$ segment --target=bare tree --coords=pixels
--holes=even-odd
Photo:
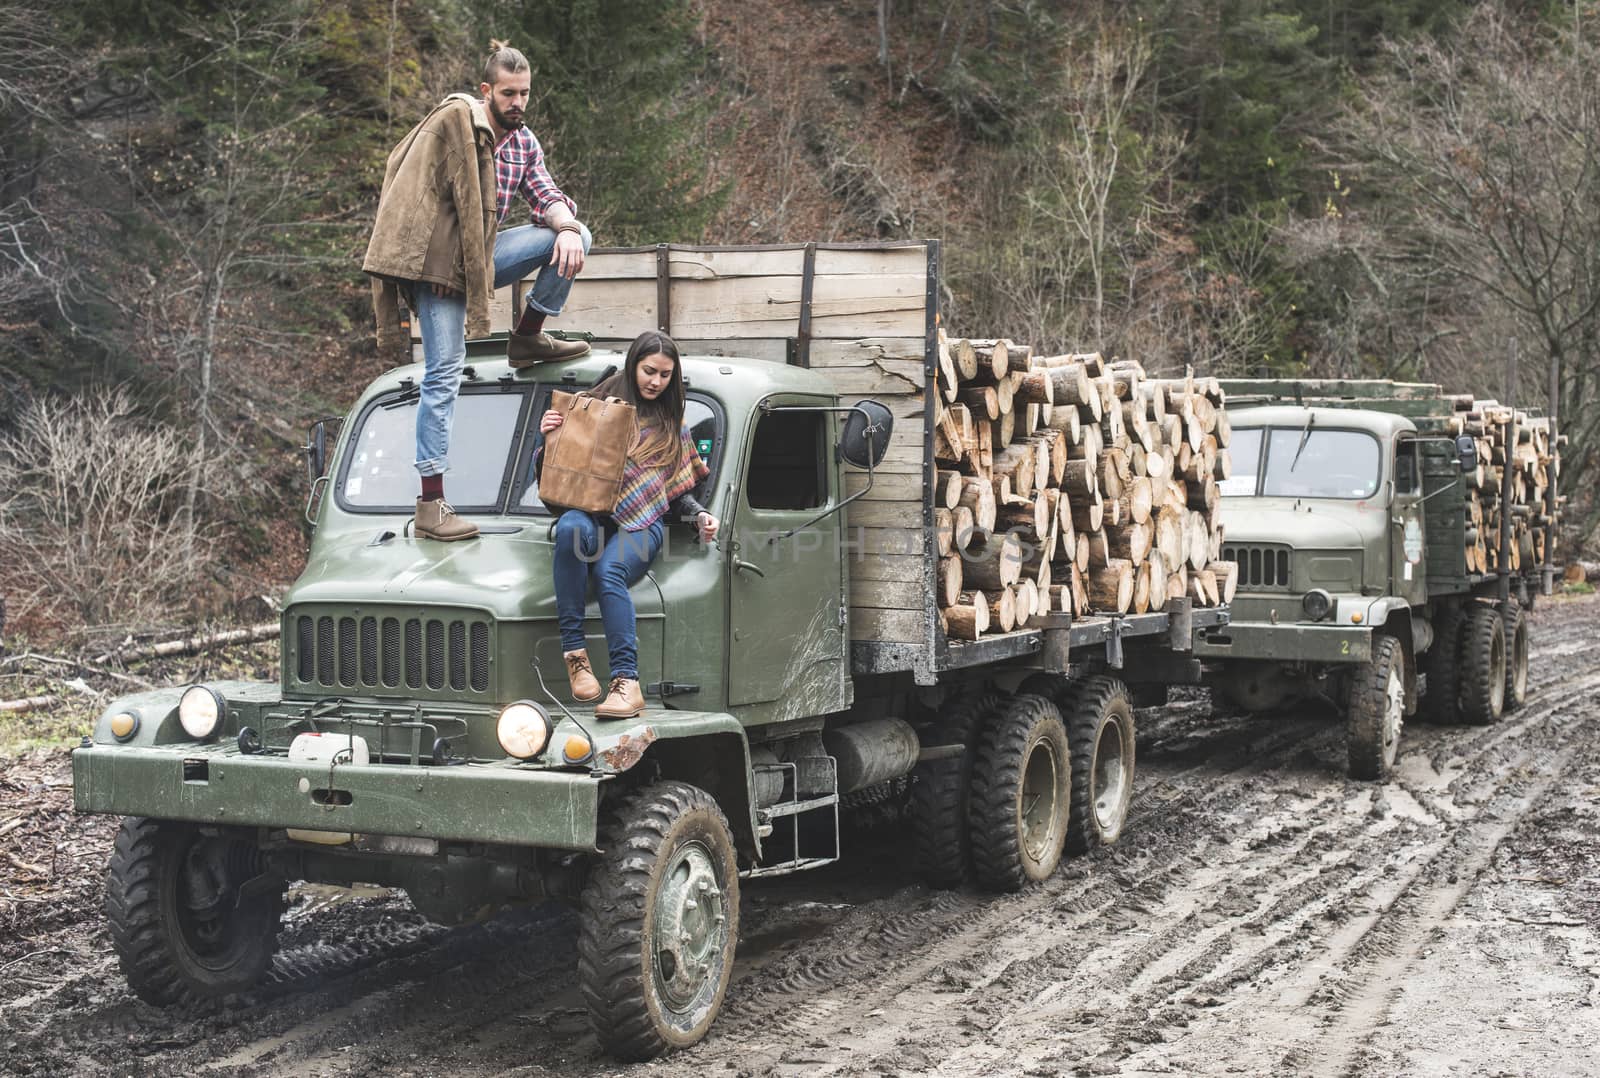
[[[270,284],[279,295],[292,294],[294,280],[309,288],[326,261],[308,240],[322,224],[308,206],[316,187],[308,160],[328,115],[303,72],[313,49],[309,6],[299,3],[259,7],[237,1],[182,23],[187,65],[177,71],[146,72],[145,79],[158,106],[150,122],[190,146],[166,171],[133,165],[127,177],[160,233],[168,259],[153,278],[143,317],[144,336],[152,352],[184,374],[195,421],[184,510],[193,519],[215,455],[232,441],[216,412],[219,364],[232,348],[280,345],[294,332],[263,326],[250,319],[249,290]]]
[[[1148,39],[1138,32],[1103,29],[1082,57],[1070,53],[1065,61],[1060,114],[1064,127],[1037,147],[1041,185],[1027,194],[1039,214],[1068,228],[1085,249],[1085,266],[1090,276],[1090,330],[1096,343],[1105,341],[1106,279],[1115,270],[1110,264],[1121,235],[1139,226],[1126,214],[1142,215],[1150,208],[1137,195],[1128,206],[1113,207],[1113,194],[1124,179],[1123,148],[1133,136],[1129,115],[1153,53]],[[1107,225],[1113,213],[1120,219]]]
[[[1367,181],[1384,192],[1374,208],[1373,276],[1377,288],[1436,286],[1452,299],[1434,343],[1471,328],[1470,339],[1499,339],[1472,390],[1499,393],[1504,340],[1514,334],[1531,340],[1560,373],[1561,409],[1572,437],[1564,468],[1565,489],[1577,490],[1594,468],[1600,443],[1600,251],[1600,51],[1580,26],[1528,28],[1515,22],[1497,2],[1476,7],[1452,39],[1387,46],[1387,71],[1366,83],[1345,124],[1348,152],[1368,162]],[[1529,364],[1528,390],[1543,383],[1543,364]],[[1591,508],[1591,527],[1600,510]]]
[[[26,576],[14,575],[13,617],[68,624],[90,634],[122,626],[145,627],[184,605],[208,570],[214,550],[211,534],[196,526],[182,506],[193,478],[188,474],[189,449],[184,431],[139,420],[136,402],[124,391],[96,391],[65,402],[39,399],[23,408],[14,429],[0,437],[0,562],[27,568]]]

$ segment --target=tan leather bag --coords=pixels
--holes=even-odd
[[[554,391],[549,406],[564,416],[563,423],[546,436],[538,489],[539,497],[546,505],[602,513],[612,512],[617,501],[627,454],[637,435],[637,415],[635,407],[617,398],[602,399],[586,395]]]

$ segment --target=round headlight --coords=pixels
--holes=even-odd
[[[1326,617],[1332,608],[1332,599],[1329,593],[1321,589],[1313,589],[1304,595],[1302,602],[1304,612],[1312,621],[1319,621]]]
[[[187,734],[197,740],[205,740],[215,733],[226,710],[226,703],[220,693],[206,686],[196,685],[185,691],[178,706],[178,715],[180,723]]]
[[[138,730],[139,720],[137,713],[124,711],[114,715],[109,722],[109,727],[113,735],[119,740],[127,740]]]
[[[502,748],[509,756],[519,759],[531,759],[539,755],[548,744],[553,728],[547,712],[539,705],[530,701],[517,701],[507,706],[500,714],[497,724],[497,738]]]

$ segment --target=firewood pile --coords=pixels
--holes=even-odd
[[[1467,490],[1464,544],[1467,569],[1482,574],[1499,570],[1499,542],[1502,514],[1510,513],[1509,569],[1516,571],[1548,563],[1552,559],[1560,514],[1559,501],[1553,506],[1546,494],[1560,470],[1559,448],[1551,442],[1549,417],[1533,417],[1495,401],[1460,395],[1451,398],[1455,410],[1447,425],[1453,435],[1470,435],[1476,442],[1477,468],[1465,474]],[[1509,501],[1502,500],[1507,467],[1511,470]]]
[[[933,494],[939,555],[938,602],[947,637],[958,641],[1012,631],[1049,616],[1144,613],[1186,596],[1203,606],[1231,601],[1236,585],[1234,563],[1221,561],[1218,481],[1230,475],[1225,397],[1215,378],[1152,379],[1136,361],[1105,361],[1098,353],[1036,356],[1030,347],[1004,339],[945,338],[941,332],[933,442],[937,471]]]

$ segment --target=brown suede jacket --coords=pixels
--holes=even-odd
[[[494,137],[487,110],[480,100],[466,94],[451,94],[410,131],[389,155],[378,211],[362,269],[371,276],[380,351],[410,344],[402,335],[398,302],[398,288],[406,283],[439,284],[467,295],[466,336],[483,336],[489,331],[488,307],[493,290],[493,249],[497,227]]]

